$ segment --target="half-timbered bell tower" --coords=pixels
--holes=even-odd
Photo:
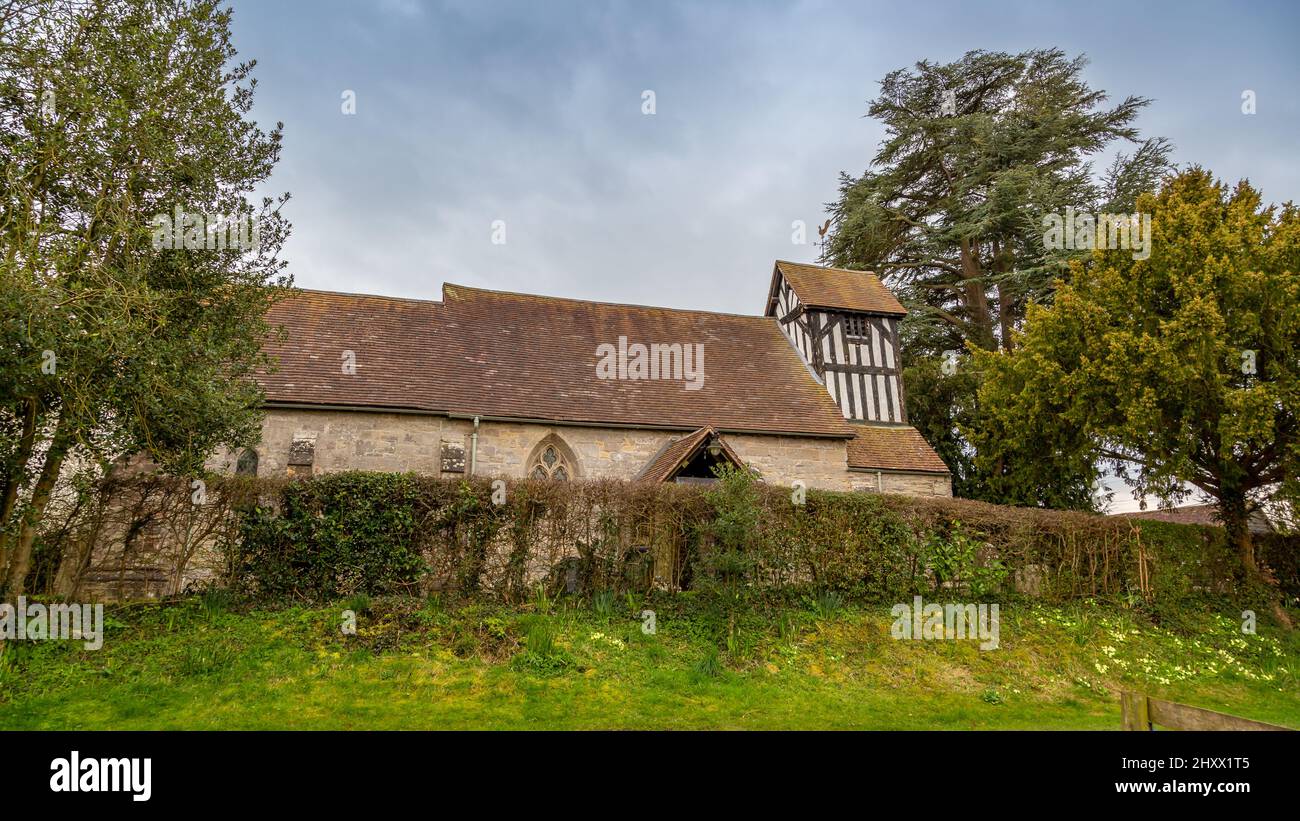
[[[907,312],[875,275],[865,272],[778,261],[775,265],[765,313],[775,318],[806,364],[836,402],[846,419],[866,422],[906,424],[897,323]]]

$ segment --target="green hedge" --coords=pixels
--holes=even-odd
[[[1256,537],[1255,541],[1258,560],[1269,572],[1289,604],[1300,605],[1300,536],[1289,536],[1277,534],[1269,534]]]
[[[265,597],[319,599],[354,589],[386,594],[414,587],[427,568],[419,549],[416,515],[429,490],[412,476],[374,473],[343,473],[324,478],[291,483],[279,489],[276,508],[258,507],[244,511],[238,540],[230,547],[235,584]]]
[[[435,589],[519,599],[543,582],[554,591],[741,586],[753,591],[830,590],[873,600],[893,600],[928,591],[959,591],[983,597],[1028,592],[1052,601],[1096,597],[1169,604],[1193,597],[1258,598],[1244,585],[1239,565],[1220,528],[997,506],[968,500],[807,491],[805,504],[793,504],[790,492],[736,475],[707,487],[614,482],[558,483],[511,481],[496,491],[488,481],[460,482],[397,474],[340,473],[287,483],[269,483],[261,506],[243,512],[239,538],[229,545],[232,583],[250,593],[279,598],[323,599],[356,592],[380,593]],[[1289,596],[1297,589],[1296,538],[1271,537],[1260,552]]]

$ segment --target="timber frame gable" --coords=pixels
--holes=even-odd
[[[765,314],[774,317],[813,375],[824,386],[847,420],[902,425],[907,423],[901,375],[901,359],[897,320],[907,313],[873,275],[863,272],[824,268],[778,261],[775,266]]]

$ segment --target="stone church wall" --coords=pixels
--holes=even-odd
[[[262,443],[257,449],[259,476],[300,475],[348,470],[415,472],[438,476],[458,475],[443,468],[447,450],[462,452],[465,471],[470,467],[472,422],[420,414],[271,408],[264,419]],[[590,479],[633,479],[666,444],[686,432],[480,421],[476,473],[482,476],[526,477],[535,447],[551,433],[559,437],[576,458],[575,475]],[[788,485],[802,479],[808,488],[876,491],[881,484],[885,493],[951,496],[948,477],[911,474],[851,472],[847,468],[846,446],[842,440],[751,434],[726,434],[726,440],[741,458],[756,468],[767,482]],[[233,473],[238,454],[220,453],[208,461],[209,468]]]
[[[792,485],[797,480],[802,480],[809,489],[848,490],[847,449],[844,440],[801,437],[737,434],[727,434],[725,439],[743,460],[758,470],[765,481],[775,484]]]
[[[878,475],[874,472],[865,471],[861,472],[856,471],[850,474],[847,489],[917,496],[951,496],[951,480],[947,475],[917,474],[882,472]]]

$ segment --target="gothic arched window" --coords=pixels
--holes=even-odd
[[[546,437],[535,447],[528,464],[527,477],[534,479],[550,479],[560,481],[569,481],[575,477],[576,459],[571,451],[559,437],[552,434]]]
[[[259,458],[257,453],[254,449],[248,448],[238,458],[236,466],[236,474],[240,475],[257,476]]]

